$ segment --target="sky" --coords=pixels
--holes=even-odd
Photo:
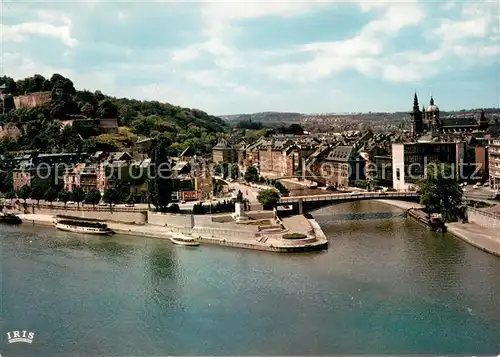
[[[441,110],[500,107],[500,3],[496,1],[332,1],[189,1],[40,1],[4,0],[1,15],[1,74],[20,79],[39,73],[50,78],[52,73],[59,73],[72,79],[77,89],[99,90],[113,96],[160,101],[202,110],[217,115],[271,111],[282,111],[306,113],[411,111],[414,91],[419,95],[420,105],[428,105],[431,94]]]

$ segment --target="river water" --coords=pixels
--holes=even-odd
[[[500,354],[500,259],[471,247],[449,236],[431,233],[401,216],[399,210],[376,202],[363,201],[324,208],[313,213],[330,240],[329,251],[318,253],[286,255],[209,246],[190,248],[174,246],[168,241],[116,235],[108,238],[85,236],[25,225],[21,228],[0,226],[1,248],[2,304],[0,354],[5,357],[193,355],[330,354]],[[6,344],[6,331],[23,330],[36,332],[33,344]]]

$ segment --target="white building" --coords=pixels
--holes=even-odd
[[[418,180],[424,176],[426,166],[432,162],[438,161],[442,163],[454,164],[457,175],[462,175],[465,155],[465,142],[418,142],[416,143],[398,143],[392,144],[392,162],[393,188],[399,191],[405,191],[417,189]]]
[[[500,138],[498,138],[489,140],[488,156],[489,178],[489,183],[491,188],[495,189],[500,190]]]

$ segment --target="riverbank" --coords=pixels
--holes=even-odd
[[[491,229],[472,223],[466,223],[455,222],[451,223],[447,223],[448,232],[481,250],[500,257],[500,235],[498,230]]]
[[[136,225],[111,222],[107,222],[108,227],[117,233],[151,238],[170,239],[173,234],[180,233],[189,234],[200,237],[200,243],[212,244],[229,247],[284,253],[318,251],[327,249],[328,241],[317,222],[307,219],[303,216],[293,216],[283,220],[284,231],[277,233],[258,232],[255,226],[250,225],[230,223],[224,228],[225,224],[188,227],[147,224]],[[25,224],[54,226],[55,219],[53,215],[39,214],[20,214],[19,216]],[[306,237],[300,239],[283,239],[283,232],[302,234]],[[238,230],[234,229],[236,224]]]
[[[478,225],[474,223],[468,223],[455,222],[451,223],[446,223],[447,232],[460,239],[477,248],[497,256],[500,256],[500,235],[497,230]],[[417,203],[406,202],[394,200],[376,200],[379,202],[383,203],[406,210],[414,208],[423,208],[423,206]]]

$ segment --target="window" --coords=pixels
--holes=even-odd
[[[400,168],[397,168],[396,171],[396,176],[397,180],[400,180],[400,175],[401,177],[400,172]]]

